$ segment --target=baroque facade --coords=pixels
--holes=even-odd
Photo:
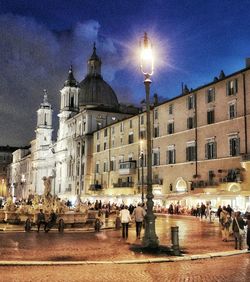
[[[48,95],[46,89],[44,92],[44,98],[37,112],[37,125],[35,131],[36,135],[35,139],[31,141],[29,149],[22,149],[16,150],[13,154],[13,161],[10,167],[9,178],[9,186],[11,187],[12,195],[19,199],[26,198],[33,194],[42,194],[44,189],[43,184],[43,177],[50,177],[52,180],[52,193],[62,198],[70,199],[78,195],[82,196],[88,193],[92,168],[92,132],[138,112],[135,107],[127,107],[119,104],[116,95],[113,90],[103,79],[101,72],[101,59],[97,56],[95,47],[94,45],[93,52],[87,64],[87,75],[79,84],[74,77],[72,67],[70,68],[68,76],[60,93],[60,111],[58,115],[59,121],[59,128],[56,142],[52,142],[52,134],[53,130],[52,121],[52,115],[53,111],[51,105],[48,100]]]
[[[94,46],[93,54],[88,61],[88,72],[84,80],[79,83],[74,78],[72,68],[70,68],[68,77],[61,92],[61,98],[59,118],[59,128],[56,142],[52,142],[52,108],[48,101],[47,92],[44,93],[44,100],[37,112],[36,138],[32,142],[29,150],[18,150],[13,153],[13,163],[11,164],[9,182],[17,197],[27,198],[29,194],[43,193],[43,176],[52,178],[52,193],[69,200],[79,194],[82,198],[101,198],[114,201],[137,200],[145,198],[147,169],[146,164],[146,112],[137,113],[134,108],[122,108],[113,90],[103,79],[101,73],[101,61]],[[250,154],[250,68],[248,67],[227,76],[223,72],[210,83],[191,90],[185,88],[180,96],[159,104],[156,99],[151,108],[152,132],[153,188],[155,200],[162,204],[176,201],[190,206],[199,201],[210,201],[213,206],[229,204],[236,208],[243,208],[250,203]]]

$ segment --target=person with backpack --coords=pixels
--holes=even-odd
[[[224,206],[220,214],[220,221],[222,237],[222,241],[227,242],[229,239],[229,229],[232,221],[230,216],[226,209],[226,207]]]

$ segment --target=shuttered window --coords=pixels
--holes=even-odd
[[[214,123],[215,121],[215,117],[214,119],[215,113],[214,115],[214,110],[209,110],[207,113],[207,123],[210,124]]]
[[[209,142],[206,144],[205,145],[205,158],[208,159],[215,159],[217,156],[217,145],[215,141],[213,142]]]
[[[166,153],[166,163],[169,164],[175,164],[176,160],[175,162],[175,153],[176,155],[175,149],[170,149],[172,150],[168,150]]]
[[[227,88],[226,92],[227,90],[227,96],[236,95],[238,91],[238,84],[237,79],[235,79],[233,80],[227,81],[226,90]]]
[[[186,161],[195,161],[196,159],[196,146],[188,146],[186,149]]]
[[[236,137],[231,138],[229,140],[229,144],[230,156],[236,156],[240,154],[240,138]]]

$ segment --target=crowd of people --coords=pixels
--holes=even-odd
[[[217,210],[212,209],[210,201],[205,204],[201,202],[190,208],[182,206],[178,203],[175,204],[171,203],[167,208],[159,205],[154,205],[154,212],[159,213],[166,213],[170,215],[190,215],[202,219],[206,219],[211,222],[218,218],[221,230],[222,240],[224,242],[228,242],[231,235],[234,235],[235,245],[235,249],[242,249],[243,245],[243,242],[245,226],[247,226],[246,239],[249,251],[250,249],[250,205],[244,215],[239,211],[234,211],[230,205],[224,206],[223,207],[219,206]],[[146,205],[142,204],[134,204],[126,205],[123,203],[119,204],[114,202],[103,203],[100,199],[94,202],[86,201],[85,202],[89,210],[99,211],[94,224],[95,230],[99,232],[103,223],[101,218],[104,215],[107,219],[111,213],[115,215],[115,228],[119,230],[122,226],[122,238],[127,239],[129,226],[130,222],[135,222],[136,228],[136,235],[137,239],[141,239],[141,231],[146,213]],[[41,225],[44,225],[44,230],[47,232],[56,222],[56,216],[55,211],[51,213],[49,218],[46,222],[45,215],[41,209],[37,217],[37,230],[39,233]],[[27,204],[32,206],[32,199],[29,199],[23,203],[23,201],[16,203],[16,205]],[[74,205],[69,201],[65,201],[65,205],[70,208]],[[0,202],[0,208],[3,207],[3,202]]]
[[[246,236],[246,242],[248,246],[248,250],[250,250],[250,209],[249,207],[244,215],[239,211],[234,211],[229,205],[227,206],[219,207],[217,212],[220,224],[222,237],[222,241],[227,242],[229,241],[229,238],[231,234],[234,236],[235,245],[235,249],[239,249],[242,250],[244,237]],[[245,232],[245,226],[247,226],[247,233],[246,235]]]

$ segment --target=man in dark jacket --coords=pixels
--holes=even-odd
[[[241,212],[237,211],[239,212],[236,212],[235,217],[233,220],[232,231],[233,229],[235,240],[235,249],[237,249],[239,247],[240,250],[242,250],[242,235],[240,233],[240,229],[243,230],[244,230],[244,227],[246,224],[242,217],[241,216]]]
[[[45,227],[45,232],[47,233],[53,226],[54,225],[56,224],[57,217],[56,213],[52,210],[51,214],[50,215],[49,220]]]
[[[45,228],[46,223],[45,218],[45,214],[44,214],[42,209],[40,209],[40,211],[37,216],[37,225],[38,229],[37,232],[39,232],[40,228],[40,227],[43,223],[44,226],[44,230]]]

